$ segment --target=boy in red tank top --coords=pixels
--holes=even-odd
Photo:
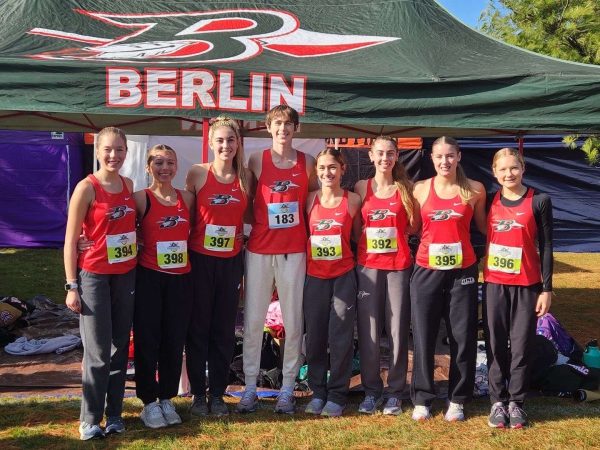
[[[266,117],[267,128],[273,139],[271,148],[250,157],[248,166],[253,175],[256,187],[253,208],[254,216],[246,254],[243,361],[247,389],[237,407],[238,412],[254,412],[258,406],[256,384],[259,371],[264,321],[275,283],[277,289],[283,315],[286,336],[283,367],[283,385],[275,407],[275,412],[292,414],[295,410],[293,390],[299,367],[303,332],[302,296],[306,265],[306,223],[303,209],[309,189],[314,190],[318,188],[314,170],[314,158],[293,148],[292,139],[299,123],[298,113],[290,106],[280,105],[269,111]]]

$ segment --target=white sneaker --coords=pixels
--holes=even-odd
[[[447,412],[445,413],[444,420],[451,422],[460,421],[464,421],[465,419],[463,408],[463,404],[459,403],[449,402]]]
[[[429,407],[422,405],[418,405],[414,407],[414,408],[412,416],[412,419],[416,421],[425,421],[431,419],[432,416],[431,416]]]
[[[163,399],[158,402],[162,411],[164,419],[165,419],[168,425],[174,425],[182,423],[182,419],[178,414],[171,400],[167,399]]]
[[[142,420],[146,427],[153,428],[153,429],[166,427],[168,424],[163,414],[161,406],[158,402],[153,402],[144,406],[144,407],[140,415],[141,420]]]

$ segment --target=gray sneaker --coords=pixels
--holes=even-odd
[[[307,405],[305,409],[305,413],[310,414],[316,415],[320,415],[325,405],[325,401],[323,399],[317,398],[313,398]]]
[[[105,434],[98,424],[89,424],[85,422],[81,422],[79,427],[80,437],[81,440],[88,440],[93,439],[104,438]]]
[[[321,416],[330,417],[338,417],[342,416],[345,406],[346,405],[340,405],[331,401],[328,401],[325,405],[321,413]]]
[[[224,401],[222,396],[216,396],[210,398],[210,413],[215,416],[219,417],[228,416],[229,412],[227,405]]]
[[[190,408],[190,414],[197,416],[207,416],[209,412],[208,407],[205,396],[194,396]]]
[[[110,416],[112,417],[107,417],[106,421],[105,434],[107,435],[115,433],[123,433],[125,430],[125,426],[123,420],[120,416]]]
[[[497,402],[492,405],[489,417],[488,418],[488,426],[494,428],[507,428],[509,425],[509,420],[508,411],[505,405],[501,402]]]
[[[175,407],[170,399],[163,399],[159,401],[159,402],[164,418],[168,425],[174,425],[182,423],[182,419],[176,411]]]
[[[449,422],[461,421],[465,420],[463,404],[453,402],[449,402],[447,411],[444,416],[444,419]]]
[[[276,413],[291,414],[295,414],[295,399],[292,392],[285,390],[281,390],[277,398],[277,402],[274,410]]]
[[[146,427],[154,429],[166,427],[168,424],[163,414],[162,409],[158,402],[153,402],[144,406],[144,407],[140,415],[141,420],[142,420]]]
[[[242,396],[240,401],[235,408],[238,413],[248,413],[255,412],[258,408],[258,398],[255,390],[246,390]]]
[[[368,414],[374,414],[379,406],[384,402],[382,397],[375,398],[377,397],[370,395],[366,395],[364,399],[360,404],[358,410],[359,413]]]
[[[390,397],[386,402],[383,408],[383,414],[386,415],[398,415],[402,413],[402,401],[399,399],[395,397]]]

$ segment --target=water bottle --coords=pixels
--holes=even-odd
[[[598,339],[590,340],[586,345],[583,355],[583,363],[587,366],[592,368],[596,368],[600,369],[600,350],[598,347]]]

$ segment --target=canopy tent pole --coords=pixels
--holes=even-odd
[[[203,118],[202,121],[202,161],[200,162],[204,163],[208,162],[208,144],[209,138],[208,140],[209,128],[209,119],[207,118]]]

